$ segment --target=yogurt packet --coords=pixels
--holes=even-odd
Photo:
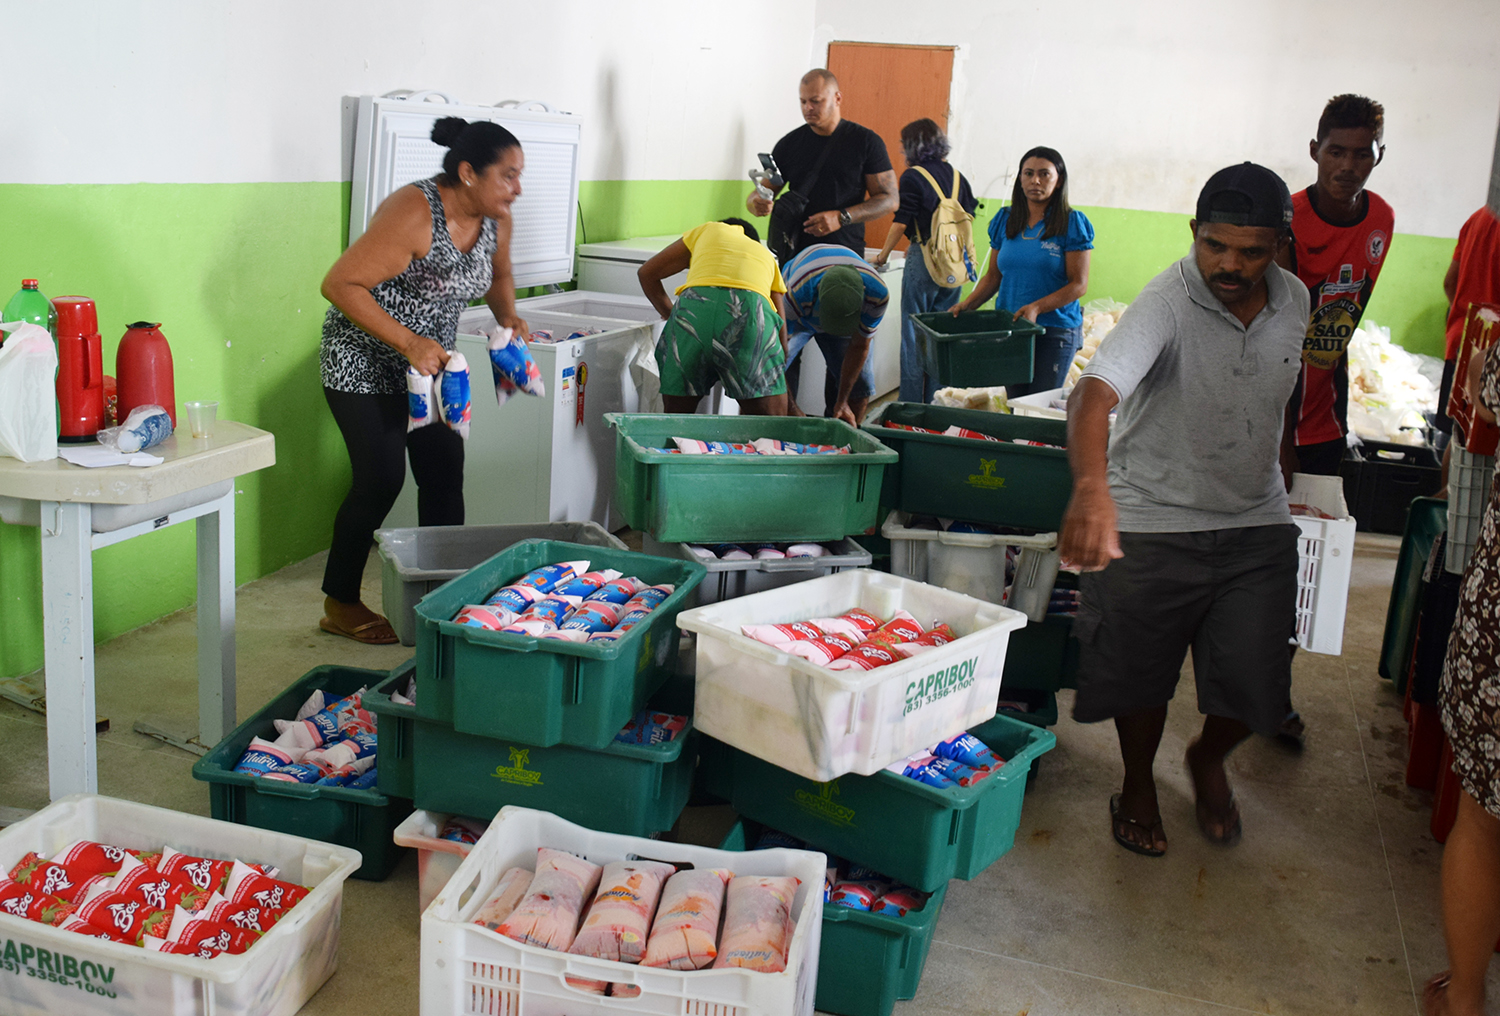
[[[546,394],[540,371],[525,342],[509,328],[498,326],[488,332],[487,349],[492,368],[497,402],[501,406],[513,395],[519,393],[541,396]]]
[[[413,367],[407,366],[406,377],[408,415],[407,433],[438,421],[437,408],[434,398],[433,380],[431,376],[422,374]]]
[[[471,416],[471,400],[470,373],[464,354],[455,351],[450,356],[435,385],[439,419],[466,440],[469,435]]]

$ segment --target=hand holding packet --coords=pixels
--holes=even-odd
[[[460,352],[454,352],[450,356],[435,385],[438,413],[441,420],[465,440],[469,435],[471,416],[471,394],[469,369],[465,357]]]
[[[413,367],[406,368],[406,377],[408,412],[407,433],[437,421],[437,408],[434,401],[433,380],[431,376],[422,374]]]
[[[518,336],[509,328],[497,326],[487,332],[489,339],[487,345],[494,380],[497,403],[502,405],[517,392],[538,396],[546,394],[540,371],[523,338]]]

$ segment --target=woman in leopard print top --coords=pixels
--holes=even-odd
[[[378,645],[398,641],[387,621],[360,602],[360,582],[375,530],[381,525],[404,484],[407,456],[419,489],[418,506],[420,525],[463,524],[463,440],[446,426],[429,426],[407,433],[406,372],[408,366],[427,376],[440,372],[454,348],[459,315],[470,301],[483,296],[500,323],[529,334],[516,310],[510,258],[511,205],[520,194],[524,155],[515,136],[495,123],[446,117],[433,126],[432,140],[448,149],[441,174],[399,189],[380,205],[365,231],[332,266],[321,289],[332,305],[325,316],[320,354],[321,376],[326,398],[348,448],[353,474],[350,489],[337,514],[323,585],[326,596],[322,630]]]

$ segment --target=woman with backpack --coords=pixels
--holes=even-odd
[[[998,292],[995,306],[1043,327],[1045,333],[1036,340],[1033,382],[1005,387],[1012,398],[1062,387],[1082,339],[1082,313],[1079,299],[1087,288],[1094,229],[1087,217],[1069,207],[1066,165],[1054,148],[1034,147],[1022,157],[1010,205],[993,217],[988,230],[992,251],[988,269],[969,296],[952,307],[954,315],[978,307]]]
[[[901,132],[902,148],[908,167],[899,179],[899,205],[882,250],[872,260],[877,269],[885,265],[892,250],[904,234],[912,240],[906,254],[901,297],[901,377],[899,393],[900,401],[929,403],[937,384],[925,376],[911,315],[946,310],[958,300],[963,282],[974,279],[972,231],[969,225],[977,204],[967,180],[945,161],[951,146],[945,134],[932,119],[922,118],[906,125]],[[934,231],[934,223],[951,221],[952,228]],[[928,261],[943,270],[931,271]]]

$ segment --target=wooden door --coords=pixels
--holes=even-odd
[[[931,118],[947,131],[954,47],[899,45],[852,42],[832,42],[828,47],[827,67],[838,79],[842,96],[842,116],[875,131],[883,139],[898,178],[906,167],[900,145],[900,131],[906,124],[924,117]],[[866,223],[866,246],[882,248],[894,216],[888,215]],[[906,250],[907,242],[904,238],[895,249]]]

